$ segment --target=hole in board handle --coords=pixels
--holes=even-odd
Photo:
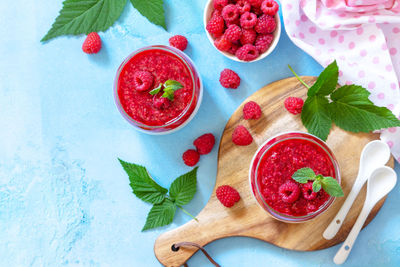
[[[347,244],[344,249],[345,249],[347,252],[350,248]]]
[[[339,224],[342,222],[338,219],[337,221],[336,219],[336,223]]]
[[[179,249],[179,247],[176,247],[174,243],[171,247],[171,249],[173,252],[177,252]]]

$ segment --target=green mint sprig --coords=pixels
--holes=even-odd
[[[337,180],[332,177],[325,177],[321,175],[316,175],[314,171],[310,168],[302,168],[298,170],[292,175],[292,177],[296,182],[304,184],[308,182],[309,181],[314,181],[312,185],[312,189],[314,192],[318,192],[322,189],[328,194],[335,197],[339,197],[344,196],[343,190],[337,181]]]
[[[72,35],[87,34],[91,32],[97,32],[104,31],[111,27],[120,16],[126,6],[127,0],[65,0],[59,14],[48,33],[40,40],[43,42],[62,35]],[[163,0],[130,0],[132,5],[153,24],[161,26],[166,30],[165,15],[163,4]]]
[[[289,67],[298,80],[308,89],[307,98],[304,104],[301,116],[302,122],[309,132],[317,136],[323,140],[326,140],[334,123],[339,127],[347,131],[354,132],[369,132],[381,129],[400,126],[400,121],[388,108],[375,106],[369,99],[370,92],[361,86],[355,85],[347,85],[337,88],[339,69],[335,60],[322,72],[315,83],[311,87],[304,82],[294,71],[289,65]]]
[[[167,98],[172,101],[174,100],[174,96],[175,92],[176,91],[184,87],[183,86],[183,85],[177,81],[173,80],[168,80],[163,84],[160,83],[158,87],[155,88],[149,92],[151,95],[155,95],[159,93],[162,89],[163,91],[163,93],[161,97]]]
[[[197,173],[198,167],[196,167],[191,171],[176,178],[169,188],[169,190],[159,185],[153,180],[145,167],[133,163],[129,163],[120,159],[118,160],[129,177],[131,187],[135,196],[147,203],[154,204],[147,216],[146,222],[142,230],[143,231],[170,224],[172,222],[176,212],[176,208],[178,208],[195,220],[198,220],[181,206],[188,204],[193,198],[196,192],[197,182]]]

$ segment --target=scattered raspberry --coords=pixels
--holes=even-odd
[[[260,54],[266,52],[270,46],[274,38],[275,37],[271,34],[259,34],[256,39],[255,44],[256,49],[258,50]]]
[[[288,97],[284,102],[285,108],[291,113],[295,115],[300,114],[302,110],[304,103],[303,99],[296,97]]]
[[[172,46],[182,51],[183,51],[187,48],[188,42],[187,38],[181,35],[175,35],[169,39],[169,43],[171,47]]]
[[[247,0],[238,0],[236,4],[239,10],[240,15],[241,14],[245,14],[243,13],[248,12],[251,10],[251,6],[250,3],[247,2]]]
[[[237,73],[229,69],[225,69],[221,72],[219,81],[223,87],[228,88],[235,89],[239,87],[240,83],[240,78]]]
[[[242,45],[250,44],[254,44],[255,41],[257,37],[257,33],[252,29],[243,29],[242,31],[242,35],[240,40]]]
[[[93,32],[88,34],[82,46],[83,53],[84,52],[88,54],[95,54],[99,52],[101,50],[102,46],[101,39],[99,35],[95,32]]]
[[[238,49],[235,55],[239,58],[238,59],[245,61],[251,61],[255,59],[259,56],[259,53],[255,46],[250,44],[247,44]]]
[[[253,7],[260,7],[263,1],[264,0],[248,0],[248,1],[251,5]]]
[[[215,37],[223,36],[222,35],[225,29],[225,26],[224,21],[222,17],[219,12],[215,11],[213,14],[206,27],[207,31]]]
[[[196,165],[198,162],[200,158],[200,157],[199,153],[196,150],[190,149],[183,153],[182,158],[184,162],[186,165],[191,167]]]
[[[227,22],[233,22],[239,18],[239,10],[237,6],[233,4],[228,4],[230,5],[225,6],[222,11],[222,15],[223,19]]]
[[[153,76],[150,72],[146,71],[139,71],[134,74],[134,81],[133,81],[135,89],[138,91],[145,91],[150,89],[153,84],[153,80],[154,80]]]
[[[230,42],[235,42],[241,39],[242,31],[240,27],[236,25],[230,25],[225,32],[224,35]]]
[[[157,109],[163,110],[169,108],[171,104],[171,101],[169,99],[162,97],[155,97],[153,100],[153,106]]]
[[[240,24],[243,29],[252,29],[257,24],[258,18],[257,20],[257,15],[253,13],[249,12],[245,12],[240,18]]]
[[[213,0],[213,5],[216,10],[222,10],[227,4],[228,6],[229,0]]]
[[[279,5],[273,0],[264,0],[261,5],[261,10],[262,10],[264,14],[268,15],[273,16],[277,13],[279,9]]]
[[[209,133],[207,133],[197,138],[193,143],[196,148],[197,148],[197,152],[201,155],[203,155],[207,154],[211,152],[214,146],[215,142],[215,138],[213,134]]]
[[[307,200],[312,200],[316,198],[317,197],[317,193],[313,191],[312,186],[313,182],[309,182],[305,184],[304,184],[302,188],[303,197]]]
[[[218,38],[214,41],[214,44],[218,50],[227,52],[228,51],[229,51],[232,45],[230,41],[223,35],[224,36],[222,36]]]
[[[237,202],[240,200],[240,196],[236,189],[228,185],[222,185],[224,186],[219,186],[216,191],[216,195],[218,200],[226,207],[230,208],[231,207]]]
[[[262,114],[262,112],[260,107],[256,102],[252,101],[249,101],[251,102],[246,103],[243,108],[243,117],[245,120],[254,119],[256,120],[260,118]]]
[[[251,144],[253,140],[252,136],[251,135],[247,129],[243,126],[242,125],[238,125],[234,130],[232,134],[232,142],[237,145],[242,146],[246,146]]]
[[[276,22],[274,17],[267,15],[264,14],[258,18],[258,21],[255,27],[254,27],[256,31],[257,32],[261,34],[273,33],[276,28]]]
[[[296,201],[299,198],[300,194],[300,190],[298,186],[295,182],[289,181],[280,186],[278,191],[283,201],[287,203],[292,203]]]

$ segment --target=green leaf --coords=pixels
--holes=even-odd
[[[145,17],[151,22],[154,24],[161,26],[166,30],[165,14],[163,4],[163,0],[130,0],[133,6]]]
[[[314,180],[316,175],[315,176],[315,172],[310,168],[301,168],[294,173],[292,177],[295,181],[299,183],[303,183],[303,184],[308,182],[308,180]]]
[[[352,85],[349,85],[338,88],[331,96],[332,101],[329,105],[331,116],[336,125],[347,131],[356,132],[368,132],[385,128],[396,127],[400,126],[400,120],[396,118],[390,110],[384,107],[375,106],[368,98],[370,94],[366,89],[360,86]]]
[[[321,181],[323,190],[330,195],[335,197],[339,197],[344,196],[343,190],[342,189],[337,181],[337,180],[332,177],[323,177],[325,178]]]
[[[197,177],[197,173],[198,167],[195,167],[193,170],[177,178],[171,185],[169,190],[169,194],[176,204],[182,206],[180,205],[185,205],[189,203],[195,195],[196,191]]]
[[[168,80],[164,83],[164,87],[174,91],[178,90],[182,88],[183,88],[183,86],[180,82],[173,80]]]
[[[325,141],[329,134],[330,130],[332,126],[332,121],[330,117],[329,108],[329,102],[326,97],[322,96],[315,95],[315,96],[308,97],[304,104],[301,115],[302,122],[309,132],[320,138]]]
[[[156,204],[163,202],[165,198],[165,194],[169,191],[162,187],[155,182],[150,176],[145,167],[135,164],[126,162],[119,159],[122,166],[128,175],[130,180],[130,185],[132,188],[135,195],[142,200],[149,203]]]
[[[313,191],[317,193],[318,192],[320,191],[321,187],[321,181],[317,180],[315,180],[312,185],[312,187]]]
[[[320,75],[315,83],[308,91],[308,96],[310,97],[316,95],[326,96],[333,92],[337,86],[339,73],[338,66],[335,59],[335,61],[325,68],[323,72]]]
[[[120,16],[126,4],[126,0],[65,0],[63,3],[63,7],[51,28],[41,41],[46,41],[61,35],[69,35],[88,34],[92,32],[98,32],[107,30]]]
[[[161,91],[159,90],[161,90],[163,85],[162,84],[161,82],[157,88],[155,88],[149,92],[151,95],[155,95]]]
[[[176,210],[176,206],[171,200],[167,199],[165,199],[163,203],[153,205],[152,209],[150,211],[147,216],[146,222],[142,230],[143,231],[154,228],[170,224],[172,222],[175,215]]]
[[[175,100],[174,99],[174,91],[172,90],[167,90],[167,88],[164,88],[164,92],[162,96],[162,97],[167,98],[171,101]]]

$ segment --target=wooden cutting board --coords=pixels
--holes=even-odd
[[[328,210],[318,217],[305,223],[293,224],[281,222],[271,217],[257,204],[250,188],[248,175],[249,165],[254,154],[260,145],[270,137],[285,131],[306,131],[301,122],[300,117],[292,115],[284,109],[284,100],[290,96],[301,97],[305,100],[306,90],[294,77],[275,82],[264,87],[245,100],[234,113],[227,124],[221,139],[218,158],[218,170],[215,188],[206,206],[197,216],[198,222],[193,220],[182,226],[159,236],[155,243],[154,249],[157,259],[165,266],[181,266],[198,250],[194,248],[180,248],[177,252],[172,251],[171,246],[176,243],[186,241],[194,242],[203,246],[217,239],[234,236],[243,236],[256,238],[286,249],[302,251],[311,251],[330,247],[344,241],[354,223],[364,203],[366,190],[365,186],[356,200],[337,236],[331,240],[325,240],[322,236],[323,232],[343,204],[345,197],[338,198]],[[363,147],[369,142],[378,138],[378,134],[353,134],[334,127],[330,134],[327,143],[334,153],[339,163],[342,179],[342,187],[346,196],[351,189],[357,175],[360,156]],[[216,198],[215,191],[217,187],[226,184],[230,185],[237,189],[242,199],[231,208],[225,208]],[[240,124],[246,126],[253,135],[254,141],[251,145],[243,147],[234,145],[231,140],[233,129]],[[262,107],[263,115],[259,120],[246,121],[242,118],[242,106],[250,100],[256,101]],[[373,219],[386,199],[382,199],[376,206],[371,213],[366,223],[367,224]],[[308,85],[315,83],[316,77],[302,77]],[[394,167],[394,159],[390,158],[389,166]]]

